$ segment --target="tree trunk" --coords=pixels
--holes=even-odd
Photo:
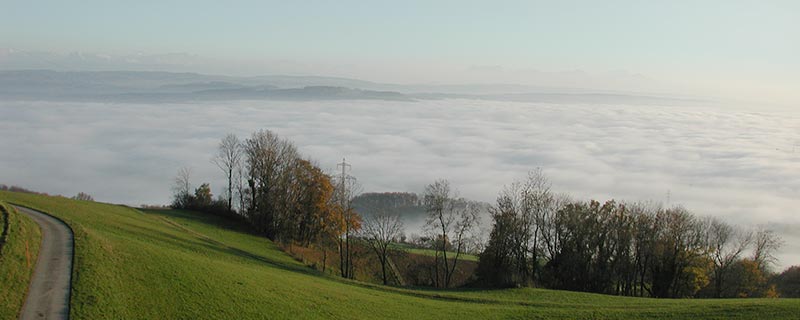
[[[322,256],[323,254],[322,261],[322,272],[325,273],[326,269],[327,254],[327,250],[326,250],[323,245],[322,252]]]
[[[384,253],[384,257],[380,260],[381,262],[382,272],[383,280],[383,284],[386,285],[388,284],[386,272],[386,258]]]
[[[229,170],[228,175],[228,211],[232,211],[232,196],[233,198],[232,189],[232,184],[233,182],[232,177],[233,173],[233,169],[232,166]]]
[[[445,227],[443,213],[440,212],[440,223],[442,227],[442,250],[444,266],[445,278],[444,286],[445,288],[449,287],[448,270],[448,264],[446,247],[447,243],[447,233]]]
[[[342,277],[345,278],[347,277],[346,269],[345,264],[345,259],[344,244],[343,240],[340,236],[338,241],[339,243],[340,264],[340,272]]]

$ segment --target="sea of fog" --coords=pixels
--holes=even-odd
[[[168,204],[171,181],[179,167],[191,166],[193,183],[210,182],[215,193],[221,191],[225,177],[210,161],[220,138],[229,132],[245,137],[257,129],[268,129],[295,142],[303,154],[317,161],[321,167],[332,172],[345,156],[365,191],[420,191],[436,178],[448,178],[464,197],[491,203],[500,189],[538,166],[552,179],[554,189],[584,199],[650,200],[683,205],[699,215],[714,215],[739,225],[766,224],[778,231],[786,243],[779,255],[781,267],[800,262],[800,111],[766,111],[710,107],[522,103],[467,100],[423,100],[414,102],[370,101],[229,101],[186,104],[144,104],[0,101],[0,183],[56,194],[73,195],[82,190],[100,201],[130,204]]]

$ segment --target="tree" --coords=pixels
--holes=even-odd
[[[328,176],[327,179],[327,186],[324,187],[329,194],[324,205],[325,209],[318,212],[319,216],[318,222],[319,224],[319,232],[315,239],[316,242],[323,251],[322,270],[324,273],[327,266],[327,259],[328,247],[337,246],[338,240],[344,232],[344,227],[345,223],[343,217],[338,213],[340,212],[334,202],[333,195],[335,190]]]
[[[757,262],[748,258],[738,260],[732,264],[730,273],[732,277],[729,285],[730,287],[727,297],[745,298],[752,297],[765,297],[770,289],[767,283],[767,276],[760,268]]]
[[[299,160],[295,168],[294,181],[292,190],[294,202],[294,213],[284,220],[282,233],[288,233],[294,241],[298,241],[304,245],[317,244],[322,251],[322,271],[324,272],[327,266],[327,255],[329,246],[334,246],[335,240],[344,233],[344,219],[340,216],[334,201],[334,195],[335,189],[331,178],[309,160]]]
[[[330,201],[333,196],[334,188],[329,176],[308,160],[298,160],[295,167],[289,196],[291,203],[289,210],[281,220],[281,230],[287,237],[306,245],[316,241],[325,230],[327,221],[331,219],[331,212]]]
[[[800,298],[800,265],[796,265],[788,268],[778,275],[772,280],[775,284],[782,297],[791,298]]]
[[[334,182],[336,188],[332,199],[333,209],[336,213],[341,224],[342,233],[339,237],[338,241],[340,257],[340,269],[342,277],[352,279],[355,275],[355,267],[353,261],[353,252],[352,243],[354,235],[362,228],[362,219],[353,206],[353,199],[361,193],[362,187],[354,177],[343,175],[337,176]]]
[[[759,269],[766,273],[769,271],[771,265],[775,263],[777,260],[774,254],[783,244],[783,242],[780,238],[774,231],[762,226],[756,229],[753,242],[754,246],[752,260],[755,261]]]
[[[507,194],[502,193],[498,197],[496,205],[489,209],[493,224],[488,242],[480,257],[477,272],[478,277],[484,284],[503,287],[514,286],[522,283],[522,277],[519,273],[521,268],[516,265],[520,260],[515,256],[519,252],[518,235],[522,233],[521,226],[517,221],[519,217],[513,207],[511,197]]]
[[[212,158],[212,162],[218,166],[226,175],[228,182],[227,196],[228,204],[228,210],[233,211],[233,194],[235,175],[236,171],[241,165],[243,154],[243,147],[237,136],[233,134],[229,134],[224,138],[222,139],[219,145],[217,154]]]
[[[174,179],[173,188],[173,202],[172,206],[175,208],[184,208],[188,207],[191,201],[192,196],[190,193],[190,180],[191,172],[190,168],[186,167],[181,167],[178,171]]]
[[[522,182],[515,182],[503,190],[498,196],[496,206],[490,209],[494,224],[487,248],[490,252],[481,259],[481,263],[491,265],[480,268],[483,278],[494,278],[501,276],[498,284],[502,286],[521,285],[531,285],[539,272],[539,260],[541,256],[541,242],[545,236],[543,227],[552,214],[555,197],[550,192],[550,183],[541,171],[537,169],[528,173],[527,179]],[[505,270],[503,276],[491,271],[493,269],[500,269]]]
[[[692,296],[697,288],[691,283],[694,279],[688,272],[694,263],[703,263],[697,259],[706,251],[703,240],[705,231],[697,220],[689,211],[682,207],[675,207],[658,212],[655,217],[655,229],[656,239],[653,250],[653,258],[649,267],[651,275],[651,285],[649,289],[651,296],[662,298],[671,297],[675,298],[679,297]]]
[[[598,201],[582,202],[567,202],[558,209],[552,223],[554,230],[546,232],[554,235],[556,244],[545,266],[551,287],[560,289],[606,293],[615,293],[621,290],[619,271],[628,269],[625,260],[630,258],[627,249],[627,229],[625,221],[626,212],[625,207],[612,200],[602,204]]]
[[[659,204],[651,203],[634,203],[625,205],[632,219],[631,231],[633,238],[632,258],[633,269],[631,277],[633,295],[644,296],[646,290],[649,290],[647,284],[649,267],[655,259],[655,248],[657,240],[657,233],[656,214],[663,210]]]
[[[339,184],[331,182],[331,177],[325,174],[313,161],[300,158],[296,148],[292,143],[267,130],[262,130],[254,133],[243,145],[243,162],[247,170],[242,170],[242,166],[236,166],[226,172],[234,176],[244,174],[247,178],[247,187],[242,186],[240,182],[236,188],[240,197],[241,211],[250,223],[272,240],[284,243],[297,242],[304,245],[329,243],[329,236],[344,235],[343,239],[348,239],[359,226],[351,205],[352,193],[357,191],[345,183],[345,191],[340,191]],[[223,145],[230,146],[234,145],[233,140],[230,136],[224,140]],[[351,241],[347,240],[345,246],[349,247]],[[235,187],[229,184],[229,188]]]
[[[551,185],[547,177],[543,174],[542,170],[537,168],[536,170],[529,172],[527,178],[518,191],[521,203],[519,204],[522,228],[524,232],[520,236],[520,243],[522,246],[522,254],[519,258],[522,269],[523,282],[534,281],[538,274],[540,253],[540,241],[542,237],[542,223],[553,211],[554,198],[550,191]]]
[[[71,198],[75,200],[88,201],[94,201],[93,197],[92,196],[88,194],[83,192],[80,192],[75,196]]]
[[[281,215],[289,206],[289,198],[292,179],[292,169],[297,165],[298,155],[295,146],[287,140],[282,139],[268,130],[262,130],[254,133],[245,143],[244,151],[246,158],[248,181],[250,194],[248,199],[250,206],[248,210],[248,217],[258,230],[266,234],[268,238],[275,240],[278,235]]]
[[[723,296],[724,287],[726,284],[726,280],[732,266],[740,257],[750,244],[752,240],[752,233],[731,226],[717,219],[711,219],[708,223],[708,243],[713,264],[713,276],[715,287],[715,297],[719,298]]]
[[[197,188],[195,190],[193,202],[190,206],[196,209],[203,208],[207,207],[211,205],[213,200],[213,194],[212,196],[210,185],[207,183],[203,183]]]
[[[383,285],[388,284],[387,273],[386,269],[389,257],[389,245],[393,242],[403,233],[403,225],[399,215],[395,213],[384,212],[374,212],[364,219],[362,230],[364,236],[378,258],[381,266]]]
[[[246,178],[245,167],[244,163],[243,163],[236,167],[234,180],[236,183],[235,188],[238,199],[238,213],[242,215],[247,215],[247,210],[249,207],[248,201],[249,199],[248,197],[249,191],[247,187]],[[245,160],[243,158],[242,162]]]
[[[480,255],[477,275],[485,284],[502,286],[543,285],[550,288],[611,294],[659,297],[736,297],[777,296],[780,286],[764,282],[775,259],[773,254],[782,243],[772,231],[762,228],[755,232],[737,228],[715,219],[700,219],[681,206],[666,209],[655,203],[618,203],[612,200],[602,203],[593,200],[588,202],[570,200],[567,196],[551,194],[547,181],[538,169],[528,174],[527,180],[514,183],[502,190],[490,212],[494,224],[484,251]],[[447,207],[444,201],[429,201],[444,198],[429,195],[448,194],[447,185],[435,185],[431,189],[439,192],[427,193],[426,205],[436,213]],[[741,258],[752,243],[754,247],[752,258]]]
[[[434,268],[435,285],[446,288],[450,286],[451,279],[461,254],[463,253],[470,238],[470,234],[478,224],[478,213],[481,207],[477,203],[456,198],[458,193],[451,191],[449,182],[444,179],[440,179],[426,187],[423,200],[428,216],[426,222],[426,226],[436,240],[436,261]],[[454,251],[452,264],[449,260],[448,254],[449,249]]]

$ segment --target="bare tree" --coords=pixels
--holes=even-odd
[[[561,244],[560,242],[561,236],[560,232],[564,229],[560,226],[560,221],[557,215],[559,209],[574,201],[568,194],[561,193],[552,195],[552,201],[550,210],[542,211],[536,218],[536,222],[540,227],[540,238],[539,245],[541,249],[542,257],[549,261],[553,259],[561,249]]]
[[[355,275],[355,267],[353,261],[353,257],[352,242],[354,234],[361,228],[361,218],[355,210],[353,203],[353,199],[361,193],[362,187],[354,177],[344,174],[334,177],[334,182],[335,190],[332,201],[339,213],[342,233],[338,240],[340,257],[340,268],[342,277],[352,279]]]
[[[450,244],[455,253],[452,264],[446,274],[445,287],[449,287],[458,262],[461,255],[465,253],[467,248],[473,239],[473,231],[478,227],[479,221],[479,214],[482,207],[478,202],[459,199],[455,209],[456,222],[454,226],[452,239]],[[449,239],[450,237],[445,237]]]
[[[244,149],[246,157],[249,192],[248,199],[249,203],[248,218],[255,224],[259,231],[264,232],[268,238],[275,240],[279,232],[278,227],[282,222],[282,217],[288,210],[289,205],[287,196],[292,195],[287,189],[291,187],[292,177],[292,170],[296,165],[299,158],[296,148],[292,143],[267,130],[261,130],[252,134],[251,138],[247,139]]]
[[[243,154],[242,144],[236,135],[232,134],[228,134],[225,138],[222,139],[219,145],[217,154],[212,158],[212,162],[218,166],[226,175],[228,182],[227,197],[229,211],[233,210],[233,196],[234,180],[236,171],[241,165]]]
[[[523,255],[524,261],[520,264],[526,268],[522,270],[525,278],[530,274],[530,280],[535,280],[538,272],[538,268],[540,241],[542,237],[542,222],[555,211],[554,204],[554,196],[550,193],[551,184],[547,177],[544,175],[541,169],[537,168],[536,170],[529,172],[526,181],[520,185],[520,211],[522,225],[525,232],[522,236],[521,241],[522,247],[525,251]],[[528,279],[524,279],[527,283]]]
[[[780,238],[774,231],[762,226],[756,229],[754,239],[753,259],[761,270],[768,270],[772,264],[776,262],[777,260],[774,254],[783,244],[783,242]]]
[[[239,214],[246,215],[246,210],[248,206],[247,200],[248,192],[247,184],[245,182],[246,179],[245,166],[242,164],[236,167],[234,182],[236,182],[235,188],[238,199],[238,210]]]
[[[403,225],[399,215],[395,213],[383,212],[374,212],[364,219],[362,230],[364,236],[377,256],[381,265],[383,284],[388,284],[387,273],[387,265],[390,253],[389,248],[390,244],[398,238],[403,231]]]
[[[459,259],[464,250],[469,239],[470,234],[478,225],[478,213],[481,207],[476,203],[457,198],[457,193],[451,190],[449,181],[440,179],[426,187],[423,202],[428,213],[426,227],[434,236],[436,255],[436,262],[434,266],[434,281],[437,286],[448,288]],[[450,250],[454,251],[452,264],[449,260],[448,254]]]
[[[75,200],[90,201],[94,201],[93,197],[92,196],[88,194],[83,192],[80,192],[75,196],[71,198]]]
[[[632,281],[636,284],[633,291],[633,295],[644,296],[647,289],[646,279],[648,272],[648,268],[654,259],[654,249],[657,238],[657,229],[656,217],[657,213],[663,210],[660,204],[653,202],[639,202],[635,203],[629,203],[625,205],[633,220],[633,225],[631,229],[633,236],[632,261],[634,266],[632,277]]]
[[[498,196],[496,206],[491,209],[492,217],[495,222],[494,229],[490,236],[493,248],[490,256],[486,256],[485,262],[492,266],[482,268],[482,276],[488,279],[495,279],[505,284],[522,285],[531,285],[539,273],[539,260],[541,256],[542,249],[552,242],[553,235],[545,229],[555,210],[555,199],[550,190],[550,184],[539,168],[538,169],[528,173],[526,180],[515,182],[503,189]],[[492,269],[502,268],[507,271],[502,275],[497,275]]]
[[[752,241],[752,232],[741,230],[717,219],[711,219],[707,224],[707,228],[708,244],[713,262],[713,270],[715,289],[715,294],[717,298],[722,297],[725,282],[730,271],[730,267],[740,258],[741,254],[745,251]]]
[[[183,167],[178,170],[178,172],[174,178],[173,188],[173,206],[177,208],[184,208],[187,206],[191,196],[190,192],[191,188],[190,183],[191,169],[187,167]]]

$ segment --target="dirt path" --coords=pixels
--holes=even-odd
[[[73,245],[73,234],[70,228],[61,221],[46,214],[26,208],[14,206],[18,211],[29,216],[40,226],[42,233],[42,242],[40,250],[26,300],[19,318],[23,320],[34,319],[69,319],[70,286],[72,271]]]

